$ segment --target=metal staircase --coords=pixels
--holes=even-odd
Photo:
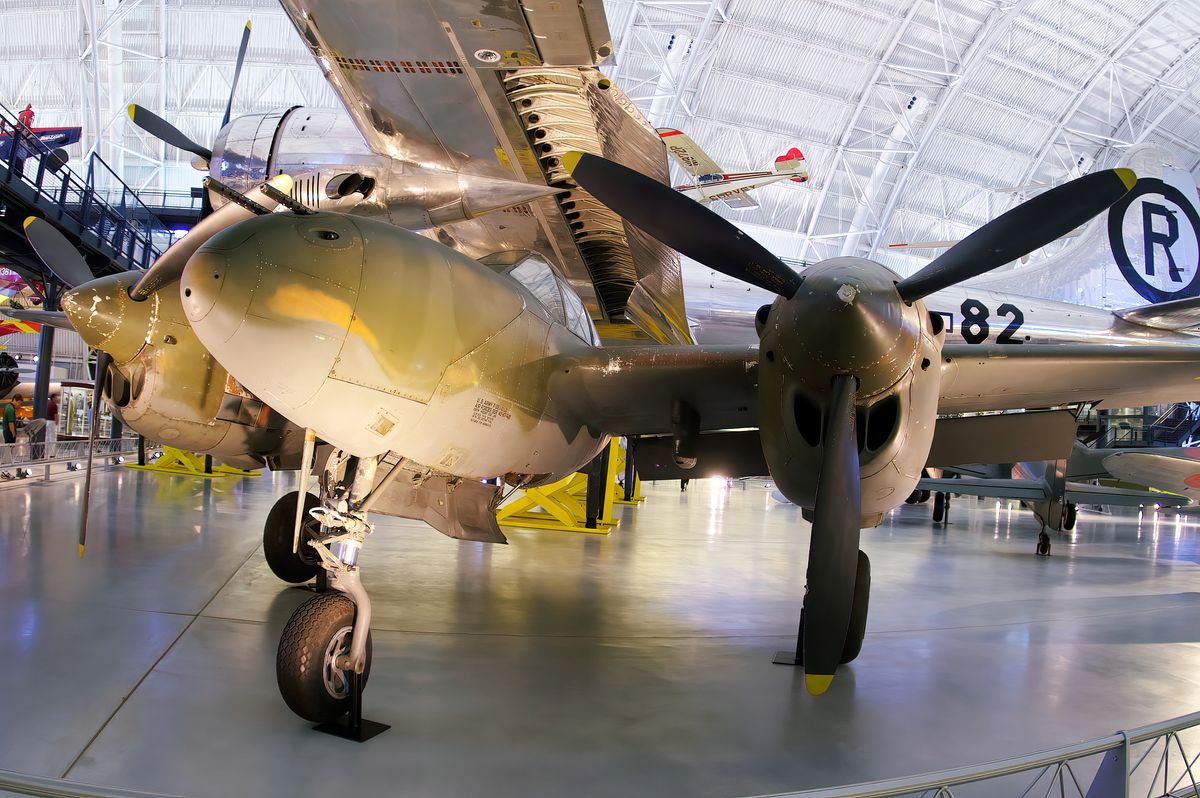
[[[65,164],[57,154],[19,125],[6,109],[0,108],[0,126],[15,139],[5,158],[0,159],[0,259],[28,280],[43,281],[41,265],[24,238],[23,223],[28,216],[38,216],[54,222],[78,247],[96,276],[132,269],[146,269],[170,243],[172,231],[99,156],[93,153],[79,166]]]

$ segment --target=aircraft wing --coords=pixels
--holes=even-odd
[[[1112,476],[1124,482],[1147,486],[1195,498],[1200,498],[1200,461],[1190,454],[1196,450],[1167,449],[1161,452],[1140,451],[1116,452],[1103,457],[1103,466]]]
[[[561,163],[562,152],[577,150],[600,154],[666,183],[669,175],[664,144],[630,101],[595,68],[612,50],[602,0],[498,0],[486,3],[461,3],[454,0],[361,0],[280,0],[284,8],[370,147],[380,154],[426,166],[568,188],[572,192],[528,205],[540,231],[535,239],[521,236],[520,246],[552,255],[596,320],[637,324],[650,339],[666,343],[692,343],[685,314],[678,256],[576,188]],[[463,224],[490,226],[488,240],[512,241],[514,220],[507,214],[495,214]],[[636,290],[633,312],[626,313]]]
[[[1180,299],[1114,311],[1115,315],[1131,323],[1158,329],[1173,330],[1183,330],[1200,326],[1200,297],[1187,297]]]
[[[590,354],[558,358],[551,365],[558,375],[550,381],[550,390],[558,416],[584,423],[615,435],[659,435],[672,433],[672,416],[680,402],[691,406],[699,417],[700,431],[754,428],[757,424],[757,348],[741,346],[683,347],[630,346],[595,350]]]
[[[1066,489],[1066,500],[1073,503],[1114,506],[1149,506],[1157,504],[1163,507],[1180,507],[1190,503],[1189,498],[1166,493],[1111,487],[1081,483],[1068,483]]]
[[[1013,479],[946,479],[924,478],[918,482],[917,489],[979,497],[1016,499],[1030,501],[1042,501],[1047,498],[1046,489],[1043,484],[1035,480]]]
[[[758,203],[745,192],[741,192],[720,198],[728,207],[741,210],[758,207]]]
[[[688,173],[694,176],[718,174],[723,172],[720,166],[709,156],[687,135],[681,131],[670,128],[658,128],[657,132],[666,145],[669,153]]]
[[[1200,370],[1200,338],[1196,344],[1155,344],[1113,345],[1094,343],[1008,345],[951,343],[943,348],[939,414],[1044,407],[1080,402],[1103,403],[1105,407],[1136,406],[1177,402],[1197,395]]]

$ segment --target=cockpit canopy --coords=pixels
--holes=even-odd
[[[546,259],[536,253],[523,250],[516,250],[495,253],[481,258],[479,262],[500,274],[509,276],[529,291],[541,304],[552,318],[563,325],[578,337],[593,345],[600,345],[598,333],[582,302],[569,284]]]

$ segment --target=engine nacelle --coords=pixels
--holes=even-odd
[[[558,189],[508,179],[511,175],[491,164],[472,164],[473,173],[452,169],[424,168],[372,152],[347,115],[336,111],[296,107],[236,117],[219,132],[210,162],[211,177],[244,194],[269,177],[285,172],[294,178],[292,197],[311,209],[336,211],[379,218],[406,229],[420,230],[472,219],[554,194]],[[210,202],[217,208],[227,201],[223,196],[210,191]]]
[[[834,258],[808,268],[797,293],[791,299],[780,298],[760,314],[759,415],[763,449],[771,474],[780,490],[791,501],[810,510],[814,506],[822,456],[824,417],[828,405],[831,377],[849,373],[858,379],[856,423],[861,475],[863,526],[875,525],[883,513],[902,503],[915,487],[931,448],[940,382],[939,359],[944,333],[931,319],[923,303],[904,304],[894,288],[899,276],[880,265],[854,258]]]
[[[149,439],[190,451],[210,453],[231,464],[252,466],[302,448],[302,438],[297,429],[230,378],[229,374],[202,346],[184,316],[178,291],[168,288],[143,301],[134,301],[127,292],[141,275],[124,273],[88,283],[64,296],[63,309],[87,345],[105,351],[114,359],[105,381],[107,397],[124,424]]]

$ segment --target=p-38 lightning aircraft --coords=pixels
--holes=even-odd
[[[1128,170],[1102,171],[1051,191],[991,222],[908,279],[862,258],[833,258],[798,275],[731,225],[666,185],[660,167],[652,177],[551,142],[539,153],[568,223],[581,235],[595,219],[617,220],[624,249],[602,236],[595,252],[612,253],[616,262],[656,238],[716,269],[779,295],[759,316],[759,346],[600,346],[577,283],[549,253],[502,247],[473,258],[459,238],[419,235],[381,220],[317,211],[279,199],[286,187],[261,185],[236,207],[258,215],[219,230],[190,256],[183,250],[141,278],[158,294],[179,288],[182,312],[205,350],[251,395],[306,431],[302,470],[308,474],[318,438],[334,447],[322,470],[320,494],[284,497],[263,541],[273,568],[299,580],[323,570],[334,590],[306,601],[284,628],[276,674],[287,705],[306,719],[327,720],[345,713],[368,668],[371,605],[357,565],[375,513],[424,518],[454,537],[497,541],[492,512],[503,492],[478,480],[498,477],[512,487],[544,484],[586,465],[612,435],[664,435],[682,464],[703,456],[704,443],[751,428],[772,475],[787,497],[814,513],[808,584],[796,654],[811,692],[826,691],[838,665],[856,657],[865,631],[870,576],[857,537],[911,492],[929,456],[942,413],[1094,402],[1144,404],[1189,398],[1200,366],[1195,337],[1069,306],[995,294],[984,309],[968,308],[970,339],[952,342],[939,308],[960,306],[959,282],[1006,263],[1066,233],[1122,197],[1135,180]],[[524,67],[529,24],[570,27],[579,13],[523,17],[511,27],[445,23],[425,32],[423,15],[413,14],[425,42],[458,49],[451,62],[385,60],[395,40],[324,3],[284,3],[375,150],[418,157],[431,138],[411,129],[461,89],[483,113],[485,130],[507,130],[507,121],[479,97],[500,98],[522,120],[531,141],[566,84],[574,98],[614,97],[594,74],[577,86],[557,67]],[[1005,460],[1041,414],[1013,414],[1000,434],[976,436],[970,423],[951,425],[976,453],[1003,450]],[[77,295],[79,332],[118,319],[130,289],[119,286]],[[542,34],[543,63],[578,63],[605,56],[589,44],[585,57],[553,50],[580,37]],[[441,133],[479,151],[468,125]],[[500,147],[514,170],[524,165],[506,137]],[[602,201],[646,230],[600,214]],[[483,83],[479,64],[494,64],[500,73]],[[518,48],[483,46],[511,34]],[[1010,322],[1002,331],[985,323],[993,313]],[[244,179],[266,176],[260,156]],[[630,300],[647,277],[623,283]],[[266,199],[286,205],[290,213],[268,213]],[[448,77],[451,85],[420,84],[431,76]]]
[[[370,603],[357,566],[376,509],[385,513],[426,501],[421,489],[434,482],[454,525],[470,526],[494,507],[501,491],[477,481],[497,477],[516,487],[547,483],[586,465],[611,435],[668,435],[681,462],[694,458],[701,432],[757,428],[770,474],[787,497],[814,513],[808,584],[797,651],[810,692],[827,690],[837,666],[857,656],[865,628],[870,566],[857,545],[860,528],[873,525],[913,491],[930,451],[939,413],[1093,402],[1143,404],[1191,395],[1200,364],[1194,336],[1112,322],[1098,335],[1092,317],[1071,312],[1022,329],[1021,342],[947,343],[944,319],[934,310],[954,285],[1043,245],[1119,200],[1135,183],[1128,169],[1099,172],[1052,190],[996,219],[907,279],[863,258],[833,258],[798,275],[715,214],[653,179],[595,156],[569,153],[563,161],[577,185],[701,262],[779,294],[759,315],[760,347],[600,347],[587,319],[568,312],[569,289],[550,263],[533,254],[509,253],[478,261],[408,231],[373,220],[325,213],[265,214],[217,233],[187,262],[180,283],[184,313],[204,346],[247,390],[333,448],[312,515],[322,527],[304,538],[337,592],[316,596],[298,610],[283,634],[276,671],[286,703],[305,718],[325,721],[346,711],[351,676],[367,669]],[[978,439],[959,427],[975,449],[1011,448],[1010,434]],[[1009,434],[1038,413],[1010,415]],[[298,569],[304,548],[292,545]]]

